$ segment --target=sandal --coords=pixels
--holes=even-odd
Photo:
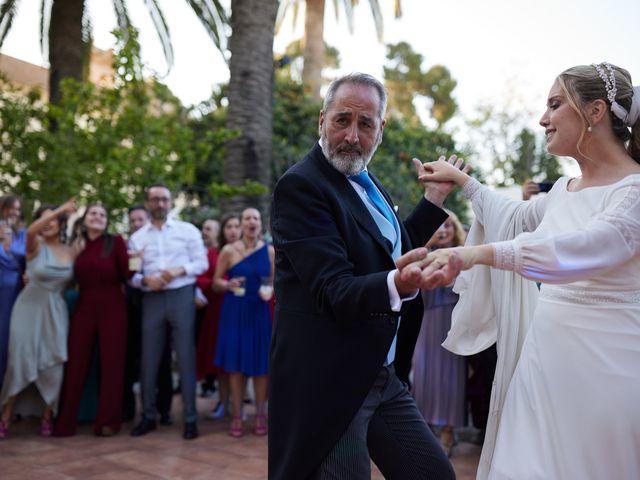
[[[453,447],[456,443],[454,434],[452,429],[442,430],[440,437],[440,444],[449,459],[452,455],[452,451]]]
[[[268,433],[268,429],[266,416],[264,414],[256,415],[255,422],[254,430],[254,434],[258,436],[263,436]]]
[[[41,422],[40,431],[40,435],[44,437],[48,437],[52,436],[53,428],[51,419],[43,418],[42,418]]]
[[[8,433],[9,421],[0,420],[0,439],[4,439],[8,437]]]
[[[242,426],[242,421],[241,417],[237,417],[233,416],[232,419],[229,431],[228,433],[231,437],[238,438],[244,435],[244,432]]]

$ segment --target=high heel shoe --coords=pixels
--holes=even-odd
[[[232,419],[230,427],[228,434],[232,437],[237,438],[242,437],[244,433],[242,425],[242,421],[241,417],[232,417]]]
[[[40,435],[44,437],[48,437],[52,436],[53,428],[51,420],[52,419],[42,418],[41,422],[40,431]]]
[[[8,433],[9,421],[0,420],[0,439],[4,439],[8,437]]]
[[[264,414],[256,415],[255,419],[254,434],[258,436],[263,436],[268,433],[268,429],[266,416]]]

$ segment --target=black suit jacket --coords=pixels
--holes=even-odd
[[[298,480],[308,478],[333,447],[360,407],[382,366],[395,333],[399,315],[402,316],[395,362],[410,362],[422,315],[420,295],[412,302],[404,302],[401,313],[391,312],[386,277],[395,268],[390,244],[381,234],[375,222],[346,177],[330,166],[317,143],[309,154],[281,177],[274,191],[272,211],[272,229],[275,251],[275,322],[270,355],[269,432],[269,479]],[[441,209],[423,199],[401,226],[403,253],[415,246],[424,245],[447,216]],[[418,303],[417,315],[409,314],[411,304]],[[408,371],[408,365],[395,365],[399,369]],[[373,178],[389,201],[388,195]]]

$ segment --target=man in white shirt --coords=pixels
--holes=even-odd
[[[145,194],[145,206],[152,220],[133,234],[129,242],[129,250],[144,251],[142,270],[132,278],[132,284],[143,290],[142,347],[141,378],[142,388],[143,412],[141,421],[131,432],[131,436],[140,436],[156,429],[156,379],[166,337],[167,323],[171,329],[174,349],[177,357],[183,402],[184,430],[183,438],[192,439],[197,437],[196,385],[194,331],[195,308],[193,299],[196,276],[208,269],[206,252],[199,229],[189,223],[167,217],[172,205],[171,193],[165,185],[157,184],[149,187]]]

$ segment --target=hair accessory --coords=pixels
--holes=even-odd
[[[611,110],[617,118],[621,120],[625,126],[630,127],[634,126],[640,116],[640,86],[634,86],[631,106],[629,112],[616,101],[617,89],[615,81],[615,74],[612,66],[607,62],[602,62],[602,64],[592,64],[605,85],[607,97],[611,105]],[[607,75],[601,65],[605,67],[609,75]]]

